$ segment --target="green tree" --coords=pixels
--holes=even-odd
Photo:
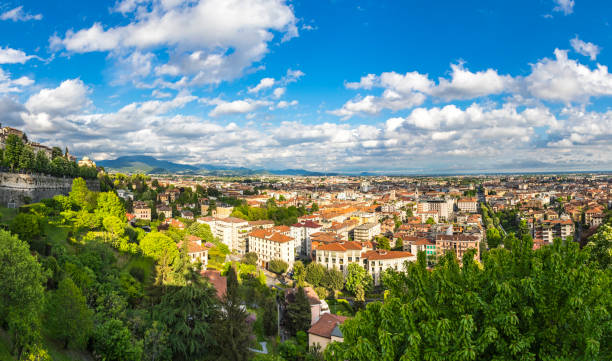
[[[4,160],[7,165],[13,170],[19,167],[19,162],[24,145],[21,138],[14,134],[9,134],[6,139],[5,143],[4,156]]]
[[[141,342],[134,342],[133,338],[129,329],[120,320],[112,318],[103,322],[95,331],[93,345],[95,355],[106,361],[140,361],[142,356],[142,346]]]
[[[153,318],[163,324],[168,332],[168,342],[172,355],[172,360],[196,360],[211,356],[209,351],[215,348],[217,330],[214,328],[220,312],[215,289],[197,275],[186,282],[185,286],[179,287],[170,287],[159,305],[155,309]]]
[[[324,266],[315,262],[311,262],[306,268],[306,274],[305,278],[308,283],[315,287],[320,285],[324,275],[325,275],[326,270]]]
[[[311,311],[309,302],[304,290],[303,287],[299,287],[295,294],[293,302],[289,302],[286,308],[288,329],[291,335],[295,336],[300,331],[307,331],[310,326],[311,320]]]
[[[213,242],[214,238],[214,237],[208,224],[198,223],[199,222],[194,222],[189,226],[187,230],[189,234],[193,235],[202,239],[203,242]]]
[[[23,170],[33,170],[35,165],[35,156],[31,147],[26,145],[27,146],[24,146],[19,157],[19,168]]]
[[[86,181],[82,178],[75,178],[73,181],[71,190],[69,194],[69,197],[72,203],[85,210],[90,211],[94,208],[92,204],[90,204],[89,190],[87,187]]]
[[[47,276],[38,262],[31,254],[28,245],[6,231],[0,229],[0,323],[7,325],[13,344],[13,352],[19,357],[27,346],[33,346],[32,343],[37,341],[39,331],[38,320],[43,304],[43,285],[46,281]]]
[[[389,250],[391,249],[390,240],[386,237],[382,236],[376,239],[377,243],[376,248],[378,249]]]
[[[227,286],[225,294],[222,299],[221,304],[222,311],[217,325],[215,326],[217,337],[219,360],[238,361],[249,360],[251,353],[248,349],[252,341],[251,337],[252,333],[251,327],[247,322],[248,313],[242,306],[238,289],[238,281],[235,269],[230,267],[227,277]]]
[[[420,253],[417,262],[409,265],[406,272],[389,271],[382,281],[389,292],[384,303],[372,303],[340,327],[344,336],[344,343],[331,343],[325,351],[327,360],[439,360],[443,359],[462,360],[609,360],[611,356],[610,333],[611,322],[610,313],[612,280],[609,271],[602,270],[597,263],[589,263],[589,249],[580,250],[578,243],[557,241],[553,244],[533,251],[529,236],[504,244],[511,247],[493,249],[482,254],[482,266],[473,260],[474,249],[465,253],[461,267],[452,254],[444,255],[432,271],[428,270],[424,254]]]
[[[426,224],[434,224],[436,223],[434,219],[431,217],[430,217],[426,220]]]
[[[278,274],[276,275],[280,275],[286,272],[288,268],[288,264],[285,262],[279,259],[274,259],[269,262],[268,267],[269,271]]]
[[[599,227],[597,231],[589,240],[587,246],[590,250],[590,257],[593,262],[597,262],[602,269],[608,269],[612,267],[612,228],[609,224],[604,224]]]
[[[412,208],[408,208],[406,211],[406,217],[409,218],[410,218],[414,217]]]
[[[34,239],[40,236],[41,232],[40,218],[34,214],[24,213],[19,213],[12,221],[9,228],[13,233],[17,235],[20,239],[29,243]]]
[[[253,265],[257,265],[258,257],[257,253],[253,252],[247,252],[242,258],[242,262],[246,264]]]
[[[347,274],[345,288],[347,290],[355,295],[357,301],[365,301],[365,293],[372,287],[373,283],[372,277],[367,272],[362,266],[356,263],[350,263],[347,268]]]
[[[311,208],[311,212],[318,212],[319,210],[319,208],[318,204],[313,202]]]
[[[499,246],[501,242],[501,238],[502,238],[498,229],[494,227],[492,227],[486,230],[486,238],[487,244],[489,248],[494,248]]]
[[[332,291],[336,291],[342,289],[344,285],[344,277],[343,272],[335,268],[331,268],[326,270],[324,275],[321,281],[321,285],[326,288]]]
[[[50,162],[48,158],[45,153],[46,152],[40,151],[39,150],[36,154],[34,168],[37,172],[42,173],[47,173],[49,172]]]
[[[62,157],[62,150],[58,147],[53,147],[52,150],[52,160],[53,160],[59,157]]]
[[[103,192],[98,194],[97,201],[97,206],[95,212],[102,218],[109,216],[114,216],[125,222],[126,219],[125,214],[126,212],[120,198],[113,192]]]
[[[296,287],[303,287],[305,286],[306,274],[306,269],[304,265],[301,261],[297,261],[294,263],[293,272],[293,279],[294,279],[296,283]]]
[[[140,247],[144,255],[152,257],[156,260],[160,260],[164,257],[168,257],[169,263],[174,262],[174,259],[179,256],[179,251],[175,242],[170,238],[164,234],[159,232],[150,232],[140,241]]]
[[[276,336],[278,332],[278,312],[276,299],[273,297],[268,297],[264,299],[263,308],[264,309],[263,316],[263,324],[264,332],[266,336]]]
[[[79,348],[84,347],[91,334],[93,327],[92,313],[87,306],[86,299],[80,290],[70,278],[66,277],[60,282],[57,290],[52,292],[48,298],[45,313],[45,324],[51,337],[63,343],[66,349],[69,345]]]
[[[154,321],[150,328],[145,332],[144,341],[143,361],[172,361],[172,352],[169,343],[169,335],[165,326],[161,323],[157,321]]]

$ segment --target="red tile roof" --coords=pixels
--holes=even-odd
[[[319,336],[331,339],[331,334],[335,327],[340,324],[343,324],[347,317],[338,315],[332,314],[327,313],[322,315],[316,323],[314,323],[308,331],[309,334],[313,334]]]

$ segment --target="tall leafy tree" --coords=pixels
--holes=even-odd
[[[306,332],[310,326],[311,320],[311,308],[303,287],[299,287],[295,294],[293,302],[289,302],[286,308],[287,322],[288,329],[291,334],[294,335],[301,331]]]
[[[306,268],[306,275],[305,277],[306,281],[315,287],[320,285],[321,281],[322,280],[326,270],[324,266],[315,262],[311,262]]]
[[[293,272],[293,277],[296,283],[296,287],[303,287],[305,286],[306,274],[306,269],[304,265],[301,261],[297,261],[294,263]]]
[[[70,278],[66,277],[60,282],[57,290],[52,292],[48,298],[45,312],[46,326],[51,336],[55,339],[63,343],[66,349],[69,345],[79,348],[84,347],[90,336],[93,328],[92,312],[87,305],[85,296],[81,292],[81,291]]]
[[[140,242],[140,246],[144,255],[149,256],[157,260],[159,260],[167,256],[170,263],[179,255],[179,251],[175,242],[171,238],[160,232],[150,232]]]
[[[610,343],[612,295],[609,291],[612,285],[609,271],[602,270],[597,263],[589,263],[589,249],[580,250],[577,243],[556,240],[554,244],[533,251],[530,237],[509,237],[503,249],[498,248],[482,254],[482,265],[473,260],[473,250],[465,253],[461,267],[451,253],[443,256],[432,271],[428,271],[424,253],[420,253],[417,262],[409,266],[406,272],[388,271],[382,281],[389,292],[384,303],[371,303],[353,319],[347,320],[341,328],[345,343],[332,343],[325,351],[328,360],[442,360],[609,360],[612,356]]]
[[[82,209],[88,210],[88,211],[93,209],[92,205],[89,203],[90,199],[89,195],[90,191],[87,187],[86,181],[82,178],[75,178],[73,181],[71,190],[69,194],[69,197],[73,204],[77,205]]]
[[[268,336],[276,336],[278,332],[278,312],[276,299],[273,297],[268,297],[264,299],[263,308],[264,310],[263,315],[263,319],[264,333]]]
[[[120,320],[112,318],[103,322],[96,330],[94,334],[94,339],[93,346],[95,354],[105,361],[140,361],[142,356],[142,346],[141,342],[134,342],[131,332]]]
[[[354,294],[357,301],[365,301],[365,293],[372,287],[373,281],[371,276],[367,272],[361,265],[354,263],[350,263],[347,268],[347,274],[345,288],[350,292]]]
[[[39,236],[41,232],[40,217],[33,214],[25,213],[20,213],[12,220],[9,228],[14,234],[18,235],[21,240],[31,243],[33,239]]]
[[[344,285],[344,276],[343,272],[335,268],[331,268],[326,270],[324,275],[321,281],[321,285],[326,288],[333,291],[337,291],[342,289]]]
[[[286,272],[288,268],[288,264],[285,262],[279,259],[274,259],[270,261],[268,265],[268,269],[272,272],[278,274],[276,275],[280,275]]]
[[[49,172],[50,162],[44,151],[37,151],[34,164],[34,168],[37,172],[41,173],[45,173]]]
[[[210,350],[215,349],[216,341],[216,332],[215,325],[220,312],[215,289],[197,276],[191,278],[184,287],[170,287],[154,311],[154,319],[163,324],[168,332],[168,343],[171,350],[173,360],[197,360],[209,355]]]
[[[43,305],[43,285],[46,280],[46,274],[37,260],[31,255],[28,245],[6,231],[0,229],[0,323],[7,324],[12,337],[15,354],[20,356],[26,346],[37,339],[38,329],[38,321]]]
[[[23,170],[32,170],[34,169],[35,161],[35,156],[31,147],[26,145],[22,149],[21,153],[19,157],[19,168]]]
[[[103,192],[98,194],[97,200],[96,213],[99,214],[102,219],[108,216],[113,216],[118,218],[122,221],[126,221],[125,214],[125,209],[119,197],[113,192]]]
[[[238,285],[238,281],[235,269],[230,267],[227,277],[227,285],[226,292],[221,302],[221,308],[220,319],[216,326],[219,352],[219,360],[238,361],[249,360],[251,353],[248,348],[252,341],[252,331],[250,325],[247,321],[248,314],[242,304],[239,294]]]
[[[21,138],[14,134],[11,134],[7,136],[5,143],[4,158],[7,165],[13,170],[19,167],[19,162],[24,145]]]

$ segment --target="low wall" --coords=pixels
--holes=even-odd
[[[73,178],[54,177],[46,175],[36,174],[25,174],[0,172],[0,206],[7,207],[18,207],[28,202],[26,201],[37,202],[43,199],[52,197],[59,194],[67,195],[70,191]],[[89,189],[93,191],[99,191],[100,187],[99,180],[86,180]]]

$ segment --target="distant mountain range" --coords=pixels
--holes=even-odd
[[[264,174],[279,175],[312,176],[338,175],[338,173],[328,173],[314,172],[301,169],[285,169],[279,170],[253,169],[242,167],[238,167],[206,164],[190,165],[171,162],[163,160],[159,160],[151,156],[141,155],[135,155],[131,156],[123,156],[113,160],[106,160],[96,161],[97,165],[104,167],[108,171],[113,171],[125,173],[166,174],[174,173],[183,174],[225,176],[233,176],[266,175]]]

